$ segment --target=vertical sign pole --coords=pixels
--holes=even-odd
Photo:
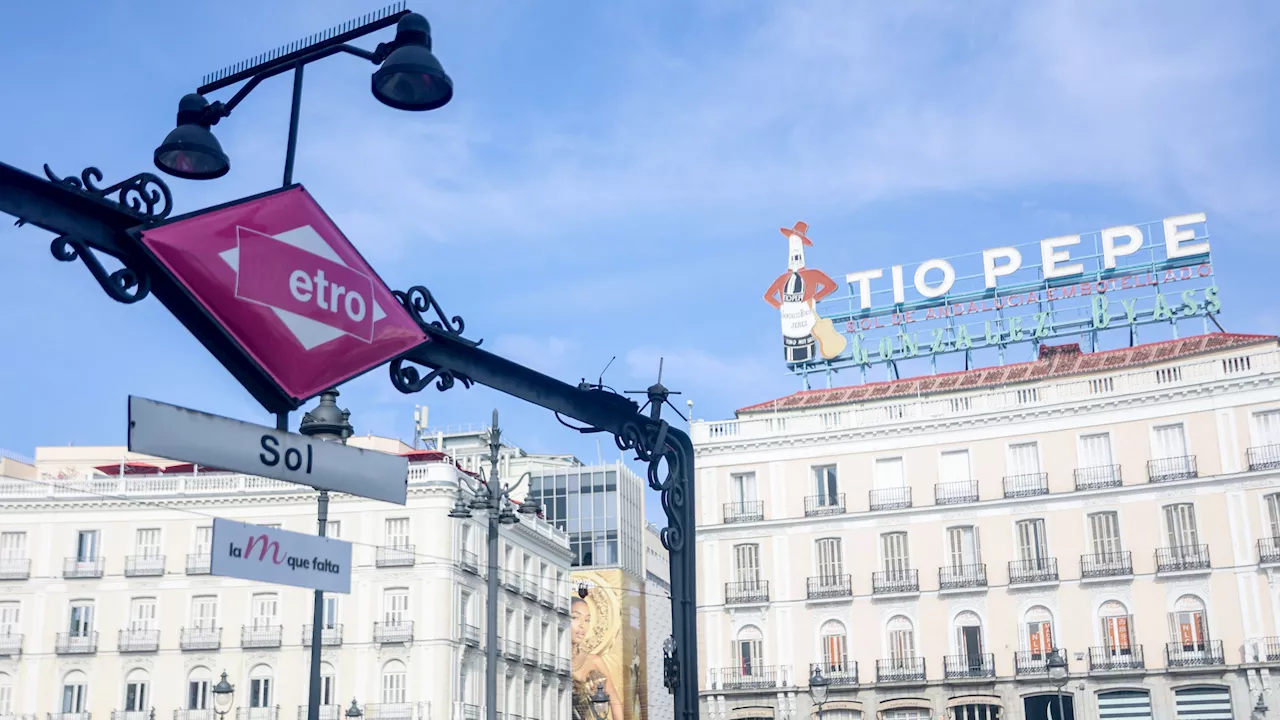
[[[323,614],[323,590],[315,589],[314,594],[313,621],[311,640],[310,688],[307,720],[318,720],[321,688],[320,684]],[[318,537],[326,537],[326,532],[329,496],[328,491],[321,490],[318,499]]]
[[[497,647],[498,601],[498,574],[499,516],[501,504],[499,469],[499,441],[498,414],[496,408],[493,413],[493,419],[490,442],[491,471],[488,483],[489,506],[488,515],[488,566],[486,612],[486,677],[485,696],[487,720],[497,720]]]
[[[293,171],[295,159],[303,76],[303,65],[299,64],[294,68],[294,77],[292,103],[283,180],[283,187],[291,185],[293,181]]]

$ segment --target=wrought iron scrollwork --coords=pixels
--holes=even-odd
[[[115,202],[123,208],[143,220],[162,220],[171,213],[173,205],[171,192],[164,181],[153,173],[143,172],[103,189],[97,186],[104,176],[97,167],[86,167],[78,178],[73,176],[58,177],[46,163],[43,170],[51,182],[65,186],[94,197]],[[114,193],[115,199],[110,198]]]
[[[390,366],[390,375],[393,385],[400,391],[407,394],[418,393],[434,380],[439,391],[444,391],[453,387],[456,382],[461,382],[465,388],[470,388],[473,382],[469,377],[446,368],[437,368],[424,375],[415,366],[405,364],[413,360],[404,357],[394,359]]]
[[[89,270],[101,287],[112,299],[125,304],[135,303],[148,296],[150,289],[150,277],[144,272],[139,271],[127,265],[110,273],[105,269],[92,250],[83,243],[67,236],[59,236],[52,241],[50,248],[52,254],[58,261],[69,262],[80,259]]]
[[[393,291],[393,295],[424,331],[443,334],[474,347],[480,345],[481,341],[473,341],[462,337],[465,327],[464,319],[457,315],[450,317],[445,313],[430,291],[425,286],[413,286],[407,291]],[[424,313],[433,312],[438,319],[432,320],[424,318]]]
[[[660,537],[664,547],[670,551],[675,552],[684,549],[685,527],[683,515],[687,485],[685,474],[689,465],[685,450],[677,443],[668,441],[668,423],[660,419],[657,423],[643,427],[637,422],[627,422],[615,436],[617,446],[623,451],[634,450],[637,459],[648,464],[647,473],[649,486],[660,493],[660,500],[669,525],[661,530]]]

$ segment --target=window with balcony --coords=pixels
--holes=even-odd
[[[906,532],[891,532],[882,534],[880,538],[881,571],[873,575],[873,593],[917,592],[919,588],[917,572],[911,568]]]
[[[1044,519],[1037,518],[1018,521],[1015,526],[1018,545],[1018,560],[1010,565],[1010,583],[1046,582],[1058,580],[1056,561],[1049,555],[1047,547],[1047,536]]]
[[[726,588],[726,602],[755,602],[767,600],[767,585],[761,578],[761,572],[759,544],[741,544],[733,546],[733,579]]]
[[[1034,441],[1008,445],[1008,475],[1004,478],[1003,487],[1005,497],[1011,498],[1035,496],[1048,493],[1047,476],[1041,469],[1038,443]]]
[[[734,644],[734,655],[739,673],[743,678],[759,677],[764,671],[763,655],[763,637],[761,632],[756,626],[746,626],[740,630]]]
[[[72,638],[86,639],[92,636],[94,624],[94,605],[92,601],[73,601],[70,607],[68,630],[68,635]]]
[[[836,465],[822,465],[811,468],[813,493],[806,498],[805,511],[807,516],[835,514],[844,512],[844,496],[839,491]]]
[[[148,558],[157,557],[161,554],[161,531],[157,528],[146,528],[136,530],[135,555]]]
[[[1195,458],[1189,451],[1184,425],[1180,423],[1155,426],[1152,432],[1152,459],[1148,464],[1148,474],[1150,482],[1161,482],[1196,477],[1198,473]]]
[[[383,600],[383,620],[388,623],[397,624],[407,621],[409,616],[409,589],[397,588],[390,588],[384,591]]]
[[[21,648],[20,601],[6,601],[0,603],[0,656],[15,655]]]
[[[944,663],[944,671],[947,677],[985,677],[994,676],[994,666],[992,657],[985,652],[981,620],[975,612],[965,611],[957,615],[954,622],[955,654]]]
[[[87,677],[83,672],[76,670],[68,673],[64,678],[62,686],[61,712],[65,714],[77,714],[85,712],[88,705],[87,688]]]
[[[757,485],[755,473],[735,473],[730,476],[729,500],[724,507],[724,519],[725,523],[751,521],[763,519],[763,503],[758,499]]]
[[[340,700],[336,695],[335,669],[329,662],[322,662],[320,676],[320,706],[336,705]],[[332,720],[337,720],[336,716]]]
[[[278,623],[279,611],[279,604],[278,595],[271,593],[261,593],[253,595],[251,605],[251,624],[255,629],[275,627]]]
[[[1118,601],[1109,601],[1100,606],[1099,615],[1104,654],[1107,658],[1113,661],[1117,658],[1126,658],[1134,655],[1133,620],[1126,606]]]
[[[253,708],[269,708],[273,706],[273,696],[274,685],[272,668],[264,663],[251,668],[248,697],[248,707]]]
[[[953,504],[975,502],[979,499],[977,483],[972,476],[970,456],[968,449],[944,451],[939,456],[939,483],[935,490],[935,503],[940,504]]]
[[[119,643],[119,650],[123,652],[154,651],[158,649],[158,639],[156,602],[155,598],[132,598],[130,602],[129,618],[127,626],[120,634]]]
[[[392,548],[407,548],[410,543],[410,527],[408,518],[390,518],[385,521],[385,545]]]
[[[1092,553],[1082,556],[1082,577],[1097,577],[1132,574],[1132,565],[1129,553],[1123,550],[1117,512],[1111,511],[1088,514],[1088,522]]]
[[[149,708],[149,681],[147,671],[140,669],[133,669],[126,678],[124,697],[124,712],[129,713],[146,713]],[[140,720],[144,720],[144,716],[135,716]]]
[[[407,703],[407,672],[405,664],[399,660],[390,660],[383,666],[381,680],[381,703]]]
[[[1176,571],[1209,569],[1208,547],[1199,542],[1194,504],[1190,503],[1176,503],[1164,507],[1164,517],[1167,547],[1157,549],[1157,571]]]
[[[979,536],[976,526],[960,526],[947,529],[947,564],[940,569],[940,588],[945,589],[986,586],[985,566],[982,562]]]
[[[823,624],[820,630],[820,638],[822,657],[821,669],[824,676],[834,684],[847,684],[851,682],[856,682],[856,673],[852,673],[852,667],[848,658],[848,644],[846,628],[842,623],[836,620],[829,620]]]
[[[1048,609],[1042,606],[1036,606],[1029,609],[1024,615],[1022,623],[1021,651],[1015,661],[1017,675],[1047,673],[1047,660],[1051,651],[1056,648],[1052,624],[1052,616]]]
[[[926,676],[923,658],[917,658],[914,635],[914,627],[912,621],[904,616],[898,615],[891,618],[886,625],[887,658],[876,660],[876,682],[903,682],[910,681],[923,682]]]
[[[76,541],[76,553],[75,558],[77,562],[89,562],[97,559],[99,550],[99,531],[95,530],[83,530],[77,532]]]
[[[332,538],[342,538],[341,529],[341,521],[337,520],[326,521],[326,527],[325,536]]]
[[[1075,472],[1076,490],[1099,489],[1121,485],[1120,467],[1114,463],[1110,433],[1097,433],[1081,436],[1079,440],[1079,466]]]
[[[7,673],[0,672],[0,717],[13,715],[13,678]]]
[[[847,579],[843,571],[842,544],[840,538],[822,538],[815,541],[815,555],[817,574],[819,585],[825,588],[833,588],[839,586]]]
[[[1199,597],[1192,595],[1183,595],[1175,604],[1174,611],[1169,614],[1170,641],[1167,648],[1169,666],[1177,666],[1211,664],[1211,642],[1209,636],[1204,603]]]
[[[876,458],[873,473],[873,488],[870,492],[870,509],[875,510],[897,509],[911,506],[910,490],[906,482],[903,458],[899,457]]]
[[[0,532],[0,579],[24,579],[30,576],[30,561],[27,556],[26,539],[26,533],[20,531]]]
[[[208,668],[201,666],[192,669],[188,674],[186,700],[186,710],[212,710],[211,689],[213,685],[212,674]]]

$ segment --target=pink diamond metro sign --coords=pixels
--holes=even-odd
[[[303,187],[293,187],[187,216],[140,232],[142,242],[205,310],[284,391],[298,403],[385,362],[427,340],[423,332],[365,260]]]

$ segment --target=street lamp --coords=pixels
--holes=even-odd
[[[1266,704],[1262,693],[1259,693],[1257,701],[1251,713],[1251,720],[1265,720],[1269,708]]]
[[[206,119],[206,112],[210,104],[202,95],[191,93],[180,99],[175,129],[169,132],[162,144],[155,149],[153,158],[156,166],[168,174],[187,179],[201,180],[221,177],[229,171],[229,159],[210,129],[216,119]]]
[[[813,672],[809,680],[809,692],[812,703],[816,706],[819,720],[821,719],[822,711],[823,706],[827,700],[828,694],[830,687],[830,681],[822,675],[820,667],[815,667]]]
[[[438,108],[448,103],[454,94],[452,82],[431,50],[430,27],[424,16],[411,12],[398,22],[396,39],[390,44],[391,50],[372,77],[372,92],[379,101],[392,108],[413,111],[425,111]]]
[[[234,686],[229,683],[227,679],[227,673],[223,670],[220,681],[212,688],[215,712],[220,718],[224,718],[231,708],[233,703],[234,695]]]
[[[592,714],[596,720],[608,720],[610,713],[610,706],[611,698],[604,688],[604,683],[602,680],[597,686],[595,692],[589,697]]]
[[[1059,648],[1053,648],[1047,660],[1046,665],[1049,682],[1056,688],[1059,714],[1059,720],[1066,720],[1063,703],[1062,690],[1068,681],[1068,669],[1066,659]]]
[[[348,720],[357,720],[362,717],[363,714],[357,703],[355,698],[353,698],[350,708],[346,711],[345,715]]]

